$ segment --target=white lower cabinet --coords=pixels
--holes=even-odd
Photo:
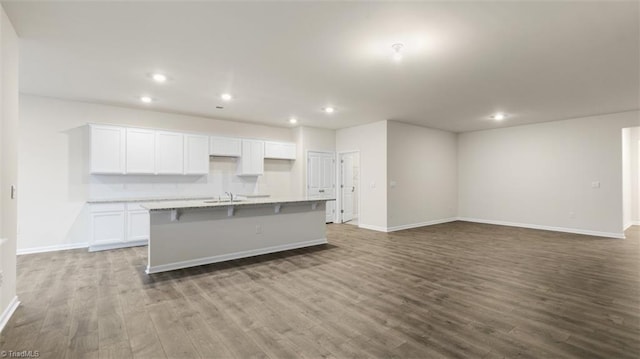
[[[90,240],[89,251],[95,251],[126,247],[144,245],[148,244],[150,227],[148,211],[135,203],[101,203],[99,204],[90,204],[89,212],[90,216]]]
[[[133,241],[148,241],[150,234],[150,218],[149,211],[143,208],[139,204],[133,203],[129,203],[126,205],[127,209],[126,223],[127,233],[126,240],[130,242]]]

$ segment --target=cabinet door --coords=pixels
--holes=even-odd
[[[264,142],[257,140],[246,140],[242,139],[242,155],[238,162],[238,175],[243,176],[253,176],[262,175],[264,171]]]
[[[252,167],[253,173],[260,175],[264,173],[264,141],[252,141]]]
[[[97,245],[123,243],[125,240],[125,219],[124,210],[117,210],[113,211],[110,211],[91,213],[91,237],[92,245]]]
[[[274,159],[288,159],[295,160],[296,156],[296,145],[293,143],[275,142],[265,141],[264,157]]]
[[[90,125],[90,173],[99,174],[124,174],[126,169],[125,165],[126,157],[125,153],[126,149],[126,136],[125,127]]]
[[[155,130],[128,128],[126,130],[126,172],[132,174],[155,174]]]
[[[137,205],[133,205],[137,208],[132,210],[129,203],[127,213],[127,233],[126,240],[127,242],[145,240],[149,241],[150,233],[150,220],[149,211],[145,209],[141,208]]]
[[[327,201],[326,204],[326,223],[332,223],[334,222],[335,214],[335,201]]]
[[[186,134],[184,136],[184,174],[209,174],[209,136]]]
[[[180,133],[161,131],[156,131],[156,140],[155,144],[156,148],[156,174],[184,174],[184,135]]]
[[[296,149],[296,145],[292,143],[283,143],[282,146],[282,158],[285,159],[295,160],[296,158],[297,153]]]
[[[215,156],[240,157],[242,152],[241,145],[242,140],[238,138],[218,137],[210,137],[210,155]]]
[[[265,158],[272,158],[276,159],[281,158],[282,154],[282,144],[278,142],[267,142],[269,141],[265,142]]]

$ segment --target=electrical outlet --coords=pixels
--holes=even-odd
[[[256,234],[260,234],[262,233],[262,229],[261,225],[256,225]]]
[[[3,279],[4,279],[3,277],[3,273],[4,272],[0,271],[0,287],[2,287],[3,283]]]

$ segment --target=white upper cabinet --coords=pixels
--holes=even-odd
[[[155,131],[146,129],[126,128],[126,173],[131,174],[155,174]]]
[[[123,127],[100,125],[90,125],[90,173],[97,174],[124,174],[126,170],[125,164],[126,154],[126,131]]]
[[[209,154],[212,156],[240,157],[242,154],[242,140],[238,138],[220,137],[211,136],[210,139],[210,149]]]
[[[156,131],[155,152],[156,174],[184,174],[184,134],[180,133],[163,131]]]
[[[199,174],[209,174],[209,136],[189,134],[184,134],[184,174],[190,175]]]
[[[130,128],[117,126],[89,124],[91,138],[90,143],[90,174],[144,174],[167,175],[209,175],[209,156],[238,157],[237,176],[257,176],[264,174],[264,159],[276,159],[295,160],[297,153],[295,143],[269,141],[216,136],[209,136],[205,134],[184,133],[151,129]]]
[[[242,154],[238,161],[238,168],[237,175],[242,176],[255,176],[262,175],[264,171],[264,141],[256,140],[250,140],[242,139]]]
[[[296,160],[296,147],[295,143],[275,142],[270,141],[266,141],[265,144],[264,154],[264,158],[275,159],[281,159]]]

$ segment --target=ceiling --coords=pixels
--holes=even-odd
[[[281,126],[289,126],[287,119],[295,115],[301,125],[335,129],[383,120],[393,120],[457,132],[461,132],[640,109],[640,53],[639,2],[356,2],[60,2],[2,1],[21,40],[20,91],[24,93]],[[402,62],[396,63],[391,59],[393,43],[404,43]],[[148,75],[156,70],[167,74],[170,79],[166,84],[155,84]],[[499,123],[488,118],[498,110],[510,115]],[[219,96],[226,91],[234,95],[232,102],[222,103]],[[150,95],[156,100],[147,106],[139,101],[140,95]],[[329,116],[321,109],[331,104],[337,111]]]

